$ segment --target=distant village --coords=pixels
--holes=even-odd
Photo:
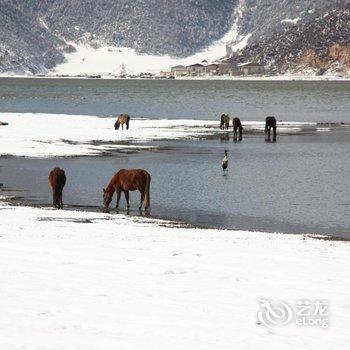
[[[191,77],[204,77],[226,76],[231,77],[260,76],[270,76],[277,75],[277,69],[275,66],[267,65],[252,61],[246,62],[242,62],[242,57],[237,53],[233,53],[230,58],[226,58],[210,63],[206,60],[186,66],[184,65],[178,65],[171,67],[167,70],[163,70],[156,74],[146,72],[135,75],[128,74],[125,66],[123,63],[122,65],[120,73],[114,76],[116,78],[135,78],[158,79],[171,79]],[[101,78],[101,75],[77,75],[74,77]],[[68,75],[56,75],[60,77],[65,77]],[[113,74],[112,73],[107,74],[113,78]]]
[[[234,55],[229,58],[218,61],[213,63],[209,63],[205,60],[199,63],[195,63],[187,66],[182,65],[172,66],[169,70],[160,72],[158,77],[171,79],[185,77],[197,77],[220,76],[229,76],[233,77],[246,76],[255,76],[276,75],[277,71],[275,67],[268,66],[255,62],[241,62],[238,55]]]

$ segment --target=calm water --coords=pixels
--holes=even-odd
[[[91,157],[37,160],[11,157],[0,159],[0,182],[4,184],[5,193],[18,197],[17,202],[24,203],[50,204],[51,200],[47,180],[48,171],[55,166],[61,166],[66,170],[68,181],[64,194],[65,205],[74,206],[84,206],[92,210],[100,210],[102,187],[107,184],[112,174],[119,168],[145,168],[152,173],[152,216],[173,219],[179,219],[192,224],[227,228],[292,233],[323,233],[350,239],[350,128],[341,128],[326,132],[316,132],[280,136],[277,143],[265,143],[262,135],[248,135],[241,144],[215,138],[197,141],[156,142],[162,147],[160,151],[129,154],[118,154],[108,157]],[[350,84],[341,82],[245,82],[112,81],[2,79],[0,86],[1,111],[104,114],[117,113],[124,110],[134,115],[155,117],[212,119],[224,110],[235,112],[244,119],[259,120],[272,111],[282,120],[342,122],[350,123]],[[230,163],[228,175],[223,177],[220,165],[224,149],[229,149]],[[132,207],[136,209],[139,198],[135,192],[131,197]],[[122,197],[121,207],[126,205]]]
[[[294,121],[326,121],[349,122],[350,100],[350,82],[313,82],[291,81],[282,82],[246,81],[187,81],[107,80],[39,79],[0,79],[0,111],[5,112],[40,112],[74,114],[113,115],[126,112],[133,116],[159,118],[215,119],[224,112],[235,114],[244,120],[262,120],[267,115],[276,115],[279,120]]]

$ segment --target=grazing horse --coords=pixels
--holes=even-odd
[[[271,140],[271,135],[270,137],[271,129],[273,129],[273,142],[276,142],[277,132],[277,125],[276,118],[273,116],[267,116],[265,122],[265,141],[270,142]]]
[[[62,191],[66,183],[66,176],[64,170],[57,167],[50,172],[48,180],[50,185],[52,189],[53,201],[53,206],[57,208],[58,209],[63,209]]]
[[[130,117],[128,114],[120,114],[117,119],[117,120],[114,125],[115,130],[118,130],[121,124],[123,131],[124,124],[126,124],[126,128],[127,130],[129,129],[129,125]]]
[[[228,114],[222,114],[220,118],[220,129],[224,130],[228,130],[230,121],[230,118]]]
[[[239,136],[238,140],[241,141],[242,141],[242,134],[243,128],[240,119],[237,117],[236,116],[233,120],[233,127],[234,137],[234,141],[237,141],[237,131],[239,132]]]
[[[112,200],[114,192],[117,192],[117,197],[116,208],[118,208],[121,194],[123,190],[127,204],[127,208],[130,209],[129,198],[129,191],[133,191],[137,190],[141,193],[141,198],[139,208],[141,211],[143,203],[146,211],[150,205],[150,186],[151,178],[150,174],[146,171],[142,169],[121,169],[113,176],[108,185],[103,191],[103,203],[106,209],[108,208]]]

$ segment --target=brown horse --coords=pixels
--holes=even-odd
[[[242,141],[242,134],[243,128],[240,119],[237,117],[236,116],[233,120],[233,127],[234,137],[234,141],[237,141],[237,131],[239,132],[239,136],[238,141]]]
[[[224,129],[228,130],[230,121],[230,118],[228,114],[222,114],[220,118],[220,129],[224,130]]]
[[[124,124],[126,124],[126,128],[127,130],[129,129],[129,125],[130,117],[128,114],[120,114],[117,119],[117,120],[114,125],[115,130],[118,130],[121,124],[123,131]]]
[[[146,211],[150,205],[150,186],[151,178],[150,174],[146,171],[142,169],[121,169],[113,176],[108,185],[107,188],[103,189],[103,203],[106,209],[108,208],[112,200],[115,191],[117,193],[117,197],[116,208],[118,208],[121,194],[123,190],[127,204],[127,208],[130,209],[129,198],[129,191],[133,191],[137,190],[141,193],[141,198],[139,208],[140,211],[144,203]]]
[[[61,169],[57,167],[50,172],[48,180],[49,180],[49,185],[50,185],[52,189],[53,201],[53,206],[57,208],[58,209],[63,209],[63,204],[62,195],[63,189],[66,183],[66,176],[64,170]]]
[[[265,141],[270,142],[271,142],[271,138],[270,133],[271,135],[271,129],[273,129],[273,142],[276,142],[277,134],[277,122],[275,117],[273,116],[267,116],[265,122]]]

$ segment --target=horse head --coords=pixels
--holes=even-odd
[[[103,190],[103,204],[106,209],[108,208],[112,200],[113,194],[113,193],[108,192],[104,187]]]

